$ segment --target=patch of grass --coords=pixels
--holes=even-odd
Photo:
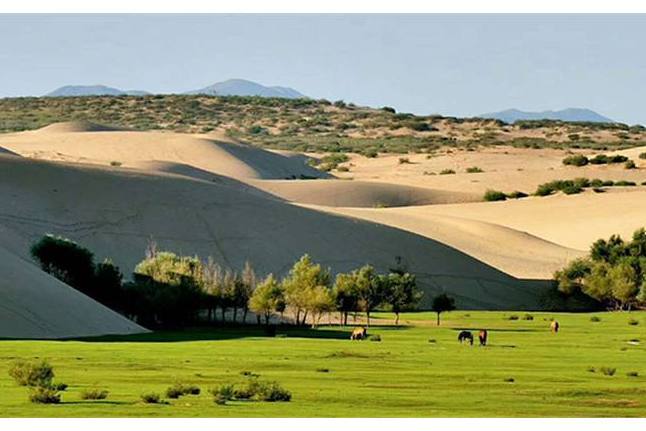
[[[613,367],[609,367],[603,366],[598,368],[600,369],[599,370],[603,375],[608,376],[614,376],[617,370],[617,369]]]
[[[439,172],[439,175],[447,175],[456,174],[455,170],[451,169],[444,169]]]

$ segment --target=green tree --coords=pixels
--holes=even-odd
[[[348,313],[357,311],[359,304],[359,295],[356,272],[350,273],[341,273],[337,274],[333,291],[333,296],[336,310],[340,312],[340,321],[343,325],[347,325],[347,321]]]
[[[101,263],[96,265],[93,285],[93,290],[95,293],[95,299],[108,307],[118,311],[122,311],[124,299],[122,286],[123,276],[119,268],[113,264],[111,260],[107,259]]]
[[[243,311],[242,320],[244,324],[246,321],[249,308],[249,300],[252,296],[257,284],[257,276],[250,262],[246,260],[241,276],[241,283],[239,295],[239,303]]]
[[[385,296],[385,300],[391,307],[396,316],[395,321],[395,325],[399,325],[399,318],[400,312],[414,309],[422,298],[422,292],[417,289],[416,280],[415,276],[409,273],[400,274],[398,273],[391,273],[380,277],[381,281],[384,285]]]
[[[443,312],[451,311],[455,309],[455,300],[451,297],[444,293],[435,296],[432,301],[432,309],[437,315],[437,325],[440,326],[440,314]]]
[[[367,326],[370,326],[370,313],[383,303],[385,296],[384,285],[381,281],[374,268],[370,265],[365,265],[353,273],[356,278],[357,293],[359,308],[366,313],[367,322]]]
[[[285,302],[284,293],[281,284],[276,280],[273,274],[269,274],[266,278],[259,283],[253,293],[249,301],[249,307],[256,315],[264,317],[266,326],[268,325],[271,317],[274,313],[283,311]]]
[[[329,269],[322,268],[320,264],[315,264],[308,254],[304,254],[293,266],[288,275],[283,281],[287,306],[295,312],[296,324],[304,325],[309,311],[313,311],[311,308],[313,303],[312,298],[313,293],[318,286],[330,287],[330,276]]]
[[[39,264],[41,269],[67,284],[86,294],[93,296],[93,282],[95,269],[93,259],[93,253],[87,249],[68,239],[51,235],[46,235],[32,245],[30,251],[32,256]]]

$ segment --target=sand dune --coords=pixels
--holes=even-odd
[[[149,162],[171,162],[190,166],[205,171],[240,179],[283,179],[307,177],[316,178],[324,178],[330,176],[305,164],[301,159],[288,157],[240,143],[221,135],[191,135],[175,133],[122,131],[97,131],[101,126],[73,123],[62,123],[48,126],[36,131],[8,134],[0,137],[0,146],[26,157],[47,160],[106,165],[117,165],[125,167],[136,167]]]
[[[561,246],[524,232],[495,224],[467,219],[457,216],[444,216],[432,214],[433,205],[425,207],[382,209],[334,208],[318,208],[337,214],[343,214],[392,226],[430,238],[455,248],[477,259],[518,278],[531,279],[550,279],[553,275],[554,271],[564,266],[568,261],[585,254],[581,251]]]
[[[458,192],[454,192],[402,185],[374,182],[336,180],[267,181],[251,181],[255,187],[287,200],[300,203],[340,207],[394,207],[464,202],[481,200],[481,195]]]
[[[646,191],[642,188],[625,188],[620,190],[598,194],[591,192],[587,192],[577,195],[558,195],[541,198],[533,198],[514,201],[424,207],[431,214],[466,218],[500,225],[531,234],[563,246],[586,251],[594,241],[618,233],[628,239],[637,228],[646,226]],[[417,209],[409,208],[402,212],[415,213]]]
[[[50,133],[72,133],[95,132],[99,132],[122,131],[127,129],[94,123],[89,121],[80,120],[79,121],[75,121],[56,123],[51,124],[33,132],[36,133],[43,134]]]
[[[108,334],[124,334],[145,332],[145,329],[128,320],[45,273],[28,260],[13,253],[8,248],[19,248],[24,251],[28,245],[0,226],[0,298],[0,338],[58,338],[88,336]]]
[[[454,295],[462,308],[538,308],[545,282],[519,280],[440,242],[397,229],[369,222],[327,214],[247,192],[234,184],[213,183],[174,175],[155,175],[143,172],[45,162],[0,155],[0,199],[8,204],[0,211],[0,225],[15,233],[27,243],[46,233],[56,233],[73,239],[95,251],[98,258],[111,257],[128,274],[141,258],[149,237],[155,238],[161,248],[190,255],[211,256],[225,265],[239,269],[247,259],[253,262],[260,273],[275,272],[282,275],[296,259],[305,253],[336,271],[344,271],[371,262],[381,271],[388,270],[398,255],[418,277],[426,293],[424,302],[427,306],[434,293],[445,290]]]

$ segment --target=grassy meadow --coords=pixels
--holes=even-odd
[[[575,314],[507,312],[454,311],[443,315],[442,326],[436,327],[434,313],[403,313],[400,327],[392,327],[392,314],[379,313],[368,333],[380,335],[381,341],[349,341],[350,327],[325,326],[315,330],[279,328],[277,338],[264,337],[261,328],[221,328],[65,341],[0,340],[0,417],[14,417],[336,417],[646,417],[646,312]],[[32,404],[27,400],[28,389],[16,385],[6,372],[16,359],[47,359],[54,367],[57,381],[69,384],[59,405]],[[246,371],[257,374],[264,380],[278,382],[292,393],[292,402],[235,401],[217,406],[207,389],[224,384],[244,383]],[[171,400],[166,404],[143,404],[138,397],[145,392],[163,392],[176,381],[198,385],[203,393]],[[89,388],[107,389],[110,395],[104,400],[82,400],[80,393]],[[475,346],[459,345],[456,334],[464,328],[474,330]],[[477,347],[477,329],[489,329],[489,346]],[[561,323],[561,332],[553,335],[548,328],[552,317]],[[603,374],[601,367],[617,369],[613,376]]]

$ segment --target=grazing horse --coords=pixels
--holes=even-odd
[[[488,333],[486,329],[483,329],[479,331],[478,339],[479,337],[480,346],[486,346],[487,342]]]
[[[461,331],[458,336],[458,340],[461,344],[466,340],[468,340],[472,346],[474,341],[472,333],[469,331]]]
[[[560,325],[559,324],[556,320],[553,320],[550,325],[550,328],[551,332],[556,333],[558,333]]]
[[[362,340],[366,338],[367,334],[367,329],[364,327],[356,327],[352,332],[350,338],[352,340]]]

